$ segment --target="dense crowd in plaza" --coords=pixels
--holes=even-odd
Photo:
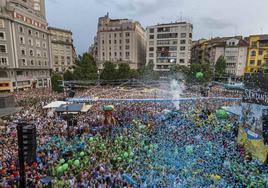
[[[176,109],[172,103],[103,103],[99,102],[93,103],[89,112],[75,116],[77,120],[77,126],[71,129],[71,139],[67,141],[67,124],[60,116],[48,114],[48,110],[41,108],[50,102],[64,98],[63,94],[55,93],[48,89],[39,90],[23,91],[15,93],[18,102],[24,109],[6,118],[1,122],[0,137],[0,187],[18,187],[19,176],[16,127],[16,123],[23,119],[36,125],[38,132],[38,145],[36,162],[26,165],[27,187],[73,187],[167,187],[243,187],[247,185],[254,187],[264,187],[264,179],[256,167],[257,163],[251,159],[249,155],[236,145],[235,135],[238,118],[233,116],[226,119],[217,118],[214,112],[223,106],[235,103],[222,100],[214,100],[208,101],[200,100],[181,103],[180,109]],[[164,90],[150,89],[103,87],[97,87],[76,91],[76,96],[91,96],[101,98],[161,98],[170,94]],[[113,105],[115,109],[113,113],[117,123],[110,133],[103,123],[103,105]],[[217,96],[239,97],[239,93],[228,93],[217,89]],[[208,95],[213,96],[212,92]]]

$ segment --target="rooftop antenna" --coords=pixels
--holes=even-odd
[[[109,12],[107,12],[106,17],[109,18]]]

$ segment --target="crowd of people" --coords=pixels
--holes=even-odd
[[[234,133],[236,118],[231,116],[227,119],[217,118],[214,112],[221,107],[238,103],[231,101],[226,101],[222,99],[189,101],[182,102],[178,105],[173,103],[111,103],[94,102],[89,112],[76,115],[77,125],[71,128],[71,139],[67,139],[67,123],[62,117],[56,114],[50,115],[48,110],[42,108],[48,103],[65,97],[63,93],[55,93],[48,89],[38,89],[34,90],[15,92],[16,100],[23,110],[2,119],[0,133],[0,188],[19,187],[19,173],[16,125],[22,119],[32,123],[37,126],[37,138],[38,144],[36,161],[25,164],[27,183],[27,187],[130,187],[207,187],[211,186],[222,187],[242,187],[249,185],[256,187],[264,187],[264,179],[256,166],[256,162],[252,160],[236,145]],[[151,98],[173,97],[165,88],[154,88],[102,87],[95,86],[90,88],[77,91],[75,96],[91,96],[97,98]],[[111,133],[108,131],[103,123],[103,109],[104,105],[113,105],[115,109],[113,113],[116,122]],[[239,97],[239,94],[232,95],[217,90],[217,96],[230,97]],[[198,96],[198,92],[193,92],[193,96]],[[209,95],[213,97],[213,90]]]

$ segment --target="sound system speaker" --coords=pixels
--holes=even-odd
[[[18,141],[19,151],[22,151],[18,154],[21,155],[28,164],[32,164],[36,159],[36,151],[37,147],[36,134],[36,126],[34,125],[29,124],[25,123],[19,123],[17,128],[18,132]]]

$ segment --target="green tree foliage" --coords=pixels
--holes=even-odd
[[[73,73],[71,71],[67,70],[68,71],[64,72],[63,77],[65,81],[70,81],[74,79],[73,77]]]
[[[118,79],[116,68],[116,65],[111,62],[105,62],[103,66],[104,66],[102,71],[100,77],[102,80],[113,80]]]
[[[131,70],[129,65],[125,63],[120,63],[122,64],[119,64],[118,68],[116,72],[117,72],[117,78],[120,79],[127,79],[131,78],[132,74],[131,76]]]
[[[210,66],[209,64],[191,64],[188,75],[187,80],[188,82],[197,81],[196,79],[196,75],[198,72],[202,72],[204,75],[204,79],[202,81],[206,82],[210,81],[211,77],[211,73]]]
[[[98,77],[97,72],[97,67],[96,63],[94,59],[90,54],[86,53],[85,53],[81,56],[79,56],[77,61],[76,64],[73,74],[73,79],[78,80],[97,80]]]
[[[223,56],[220,56],[217,61],[215,67],[215,74],[216,78],[220,79],[225,75],[226,71],[226,65],[227,67],[226,62],[226,61]]]
[[[149,63],[149,64],[145,66],[139,70],[138,71],[140,76],[139,77],[140,79],[145,80],[158,80],[159,78],[160,77],[158,72],[154,71],[154,65],[153,63]]]
[[[62,92],[63,90],[64,89],[60,86],[61,84],[61,80],[63,79],[61,75],[56,73],[53,73],[52,77],[51,78],[52,90],[58,92]]]
[[[170,77],[174,79],[182,79],[187,78],[188,75],[190,71],[189,67],[183,65],[179,65],[175,64],[177,65],[172,65],[170,68]]]

